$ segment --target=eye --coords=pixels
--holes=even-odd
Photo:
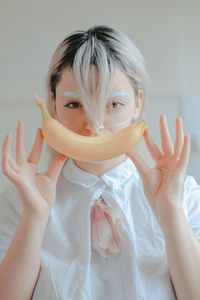
[[[73,101],[75,102],[70,102],[64,106],[68,107],[72,109],[78,108],[82,106],[79,102],[77,102]]]
[[[120,102],[115,101],[113,102],[112,103],[107,105],[106,108],[107,109],[116,110],[120,108],[120,106],[124,106],[125,105]]]

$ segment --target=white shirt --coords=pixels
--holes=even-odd
[[[41,270],[32,300],[131,300],[135,299],[156,300],[173,300],[175,297],[168,273],[164,236],[144,194],[140,175],[129,157],[125,161],[99,177],[86,172],[77,167],[71,159],[67,160],[59,177],[57,188],[56,200],[47,224],[41,251]],[[127,233],[127,242],[120,255],[106,258],[102,256],[91,247],[91,224],[90,215],[92,206],[101,194],[107,205],[119,207],[124,215],[123,223]],[[19,224],[22,213],[22,205],[15,186],[11,185],[1,194],[0,201],[0,262],[1,262],[11,242]],[[200,187],[192,176],[186,176],[182,201],[184,212],[196,236],[200,241]]]

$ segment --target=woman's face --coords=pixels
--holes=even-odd
[[[131,85],[128,78],[123,71],[118,68],[110,83],[108,91],[109,96],[107,100],[107,104],[105,108],[104,123],[105,129],[96,131],[94,130],[92,122],[85,113],[81,101],[81,96],[79,94],[71,68],[67,68],[62,72],[61,78],[56,87],[56,101],[54,101],[53,93],[51,93],[51,104],[54,117],[56,119],[69,129],[81,135],[90,136],[106,135],[110,133],[123,128],[130,124],[132,120],[136,120],[139,116],[142,105],[142,90],[139,94],[139,98],[136,99],[135,91]],[[112,126],[127,120],[130,119],[128,123],[118,126]],[[96,70],[97,81],[98,83],[98,73]]]

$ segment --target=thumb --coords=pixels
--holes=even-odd
[[[142,178],[143,178],[145,174],[149,172],[149,168],[150,169],[148,165],[144,160],[138,153],[129,151],[129,152],[126,153],[127,156],[130,157],[136,167]]]
[[[62,154],[59,154],[54,160],[51,165],[48,171],[47,176],[55,180],[56,183],[57,181],[57,180],[62,169],[64,165],[64,164],[68,158],[68,157]]]

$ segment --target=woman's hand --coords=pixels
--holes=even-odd
[[[37,168],[41,155],[42,151],[43,139],[42,130],[39,128],[37,132],[36,139],[29,157],[27,159],[27,154],[25,142],[25,130],[23,121],[19,121],[17,130],[16,143],[16,162],[11,153],[12,134],[8,134],[5,139],[3,145],[3,151],[2,166],[3,172],[16,186],[20,195],[23,207],[27,211],[36,218],[41,218],[49,216],[52,205],[54,204],[56,192],[56,185],[58,177],[67,158],[65,155],[58,155],[51,165],[47,174],[41,174],[37,173]]]
[[[176,134],[175,143],[173,146],[170,136],[165,115],[160,115],[160,125],[161,143],[163,152],[157,147],[152,138],[148,129],[144,132],[144,139],[148,150],[155,163],[155,167],[150,168],[138,153],[132,152],[128,152],[127,155],[132,159],[142,178],[144,191],[147,198],[154,213],[159,221],[164,217],[167,207],[175,207],[180,205],[185,176],[190,152],[190,136],[188,135],[184,137],[183,127],[181,118],[176,118]]]

